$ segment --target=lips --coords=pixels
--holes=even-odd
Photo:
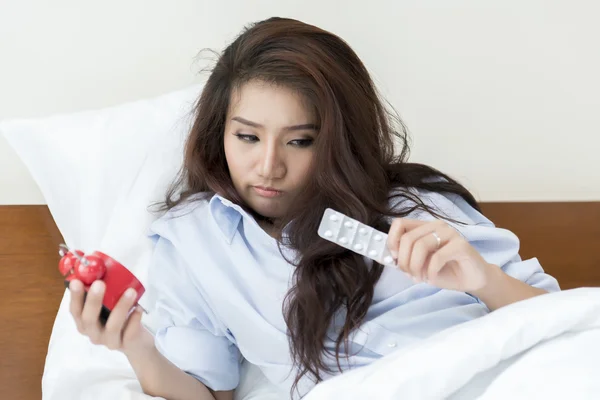
[[[281,191],[271,187],[258,186],[254,186],[254,188],[258,195],[262,196],[263,197],[268,197],[270,198],[279,196],[283,194],[283,191]]]

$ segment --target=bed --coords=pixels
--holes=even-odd
[[[56,246],[63,240],[46,205],[24,205],[20,206],[0,206],[0,290],[1,296],[0,319],[4,322],[0,327],[0,386],[4,399],[41,399],[41,382],[48,343],[55,316],[65,289],[56,268],[59,257]],[[563,289],[583,287],[600,287],[600,252],[597,247],[600,242],[600,202],[573,202],[567,203],[545,202],[516,203],[482,203],[485,214],[499,226],[510,229],[520,237],[523,258],[537,257],[547,271],[558,279]]]
[[[149,399],[142,394],[124,355],[90,344],[86,337],[78,334],[68,312],[68,297],[57,269],[59,243],[65,243],[77,249],[103,251],[122,262],[143,282],[147,276],[147,262],[152,252],[146,232],[154,218],[146,207],[161,199],[182,162],[183,144],[193,118],[192,111],[202,85],[194,85],[177,91],[108,108],[39,118],[0,121],[0,130],[28,169],[48,205],[0,206],[0,260],[1,318],[4,323],[0,327],[0,386],[3,399],[92,400],[90,386],[102,392],[99,398]],[[491,335],[502,334],[497,327],[511,328],[517,345],[532,344],[521,339],[535,334],[534,342],[551,334],[564,336],[565,329],[584,328],[592,333],[600,332],[600,252],[596,249],[600,239],[600,202],[540,203],[513,203],[483,203],[484,213],[499,226],[511,230],[521,238],[521,258],[537,257],[548,273],[556,277],[564,289],[574,289],[573,293],[542,296],[544,300],[505,308],[479,319],[462,324],[467,333],[450,337],[440,336],[437,341],[423,341],[443,351],[455,341],[491,327]],[[333,397],[354,398],[361,392],[344,375],[339,386],[334,377],[306,400],[328,400]],[[276,398],[250,391],[251,396],[243,396],[244,390],[262,379],[250,367],[241,382],[251,382],[237,391],[242,400]],[[383,399],[401,391],[403,399],[440,398],[436,395],[409,397],[407,388],[395,385],[403,380],[393,377],[386,382],[396,386],[376,397]],[[507,355],[492,351],[506,348],[501,335],[496,348],[480,341],[480,351],[496,358]],[[447,365],[449,371],[474,371],[478,360],[468,360],[467,365]],[[470,377],[464,374],[452,380],[435,380],[439,384],[455,384]],[[582,360],[592,355],[583,345],[576,349]],[[152,296],[141,297],[147,310],[152,309]],[[366,374],[378,367],[379,360],[360,371]],[[426,382],[421,388],[447,390]],[[529,311],[537,307],[537,318],[530,318]],[[554,307],[561,317],[553,325]],[[453,358],[443,358],[433,362],[440,365]],[[426,367],[420,377],[428,382]],[[549,369],[540,367],[540,374],[551,373]],[[590,291],[579,291],[580,287],[595,287]],[[371,375],[379,378],[385,376],[379,372]],[[600,338],[585,336],[596,343]],[[383,364],[394,358],[383,357]],[[419,372],[410,364],[411,373]],[[357,380],[370,380],[366,375]],[[401,366],[403,359],[394,361]]]

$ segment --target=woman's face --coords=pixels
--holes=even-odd
[[[313,143],[318,131],[315,114],[299,94],[288,88],[259,81],[250,81],[232,93],[231,102],[227,115],[224,136],[224,147],[229,170],[235,189],[247,204],[256,212],[265,217],[276,219],[283,216],[305,187],[310,177],[310,169],[314,155]]]

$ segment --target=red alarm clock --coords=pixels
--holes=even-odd
[[[114,259],[103,253],[98,251],[86,254],[79,250],[71,250],[65,245],[60,245],[59,253],[61,257],[59,264],[59,271],[65,278],[65,285],[67,289],[71,280],[78,279],[84,284],[84,299],[92,283],[96,280],[103,280],[106,286],[100,318],[102,323],[106,323],[111,311],[116,305],[118,301],[127,289],[132,288],[136,290],[137,295],[135,301],[136,306],[139,300],[144,293],[145,289],[141,282],[125,267]]]

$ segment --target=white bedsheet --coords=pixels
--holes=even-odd
[[[522,399],[543,398],[600,399],[600,288],[581,288],[541,296],[500,309],[484,317],[442,332],[424,341],[389,355],[366,367],[354,370],[322,383],[306,396],[304,400],[357,399],[375,398],[383,400],[388,399]],[[144,400],[152,398],[143,394],[125,357],[119,353],[91,345],[88,340],[77,333],[68,313],[67,294],[61,305],[51,340],[43,380],[43,400],[66,400],[119,399]],[[243,372],[241,386],[236,396],[237,400],[282,399],[287,397],[272,388],[257,369],[246,365]]]

